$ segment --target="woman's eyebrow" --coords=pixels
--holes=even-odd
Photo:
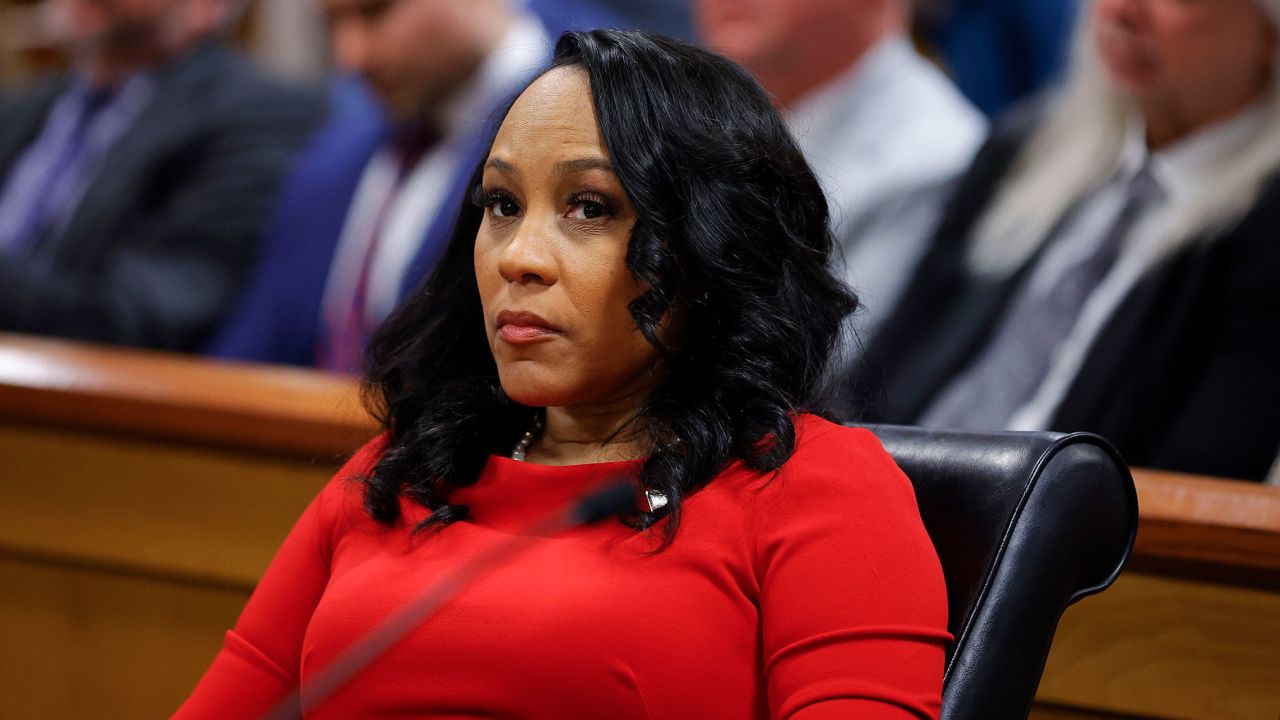
[[[490,157],[485,164],[485,168],[492,168],[501,172],[512,175],[519,175],[519,172],[512,163],[498,157]]]
[[[612,173],[613,169],[611,163],[603,157],[586,157],[576,159],[561,161],[553,165],[553,172],[558,175],[566,175],[591,170],[600,170]],[[507,174],[519,176],[519,170],[511,163],[499,157],[491,157],[486,161],[485,166]]]
[[[587,157],[576,159],[563,161],[556,163],[552,170],[559,175],[564,175],[591,170],[600,170],[612,173],[613,169],[611,163],[606,159],[602,157]]]

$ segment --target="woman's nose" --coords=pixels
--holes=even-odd
[[[506,281],[512,283],[528,283],[546,285],[554,284],[558,276],[555,259],[552,251],[551,230],[546,224],[535,221],[527,214],[499,257],[499,272]]]

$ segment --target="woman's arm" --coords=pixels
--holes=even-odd
[[[353,507],[359,509],[359,485],[350,478],[370,471],[384,445],[380,439],[367,444],[336,475],[302,514],[260,581],[233,629],[226,633],[223,648],[196,687],[173,717],[183,720],[260,717],[298,688],[303,637],[313,612],[326,587],[335,535],[345,514]]]
[[[765,670],[772,718],[793,720],[936,718],[939,714],[947,634],[946,590],[938,559],[920,519],[912,485],[869,432],[811,423],[804,430],[815,436],[758,496],[755,504],[757,576],[760,580]]]

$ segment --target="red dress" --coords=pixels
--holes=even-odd
[[[683,521],[673,545],[655,555],[658,527],[639,533],[613,521],[530,541],[532,548],[475,582],[308,714],[309,718],[735,719],[932,718],[938,715],[946,642],[946,594],[938,559],[920,520],[911,485],[871,433],[803,415],[795,454],[773,480],[734,463],[702,490],[686,498]],[[265,574],[216,659],[176,718],[256,718],[301,683],[303,690],[328,661],[431,583],[443,569],[464,561],[609,478],[636,472],[637,462],[550,467],[491,457],[476,485],[455,491],[452,501],[470,506],[471,519],[413,537],[407,529],[425,516],[425,509],[404,501],[405,518],[396,528],[378,524],[362,509],[362,487],[349,476],[370,470],[380,449],[375,441],[354,456],[305,511]]]

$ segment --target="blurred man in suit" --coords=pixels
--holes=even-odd
[[[1255,480],[1265,478],[1280,446],[1280,267],[1280,0],[1095,0],[1082,19],[1068,82],[1044,107],[1001,123],[964,178],[920,273],[866,354],[867,368],[852,384],[862,418],[956,429],[1094,431],[1111,440],[1134,465]]]
[[[866,337],[893,306],[924,251],[954,179],[965,169],[985,135],[986,122],[937,69],[915,53],[907,36],[910,3],[903,0],[700,0],[694,6],[698,28],[708,44],[747,67],[785,110],[793,133],[828,194],[836,236],[844,253],[842,273],[865,305],[853,327]]]
[[[49,12],[73,62],[70,73],[37,86],[0,107],[0,329],[184,350],[198,349],[227,310],[251,265],[262,224],[288,162],[324,110],[320,97],[270,81],[220,42],[217,35],[231,13],[225,0],[50,0]]]
[[[294,169],[270,228],[267,252],[236,314],[208,350],[215,356],[315,366],[339,372],[359,372],[366,342],[373,329],[432,268],[446,244],[459,204],[464,200],[472,170],[479,161],[491,115],[549,60],[551,36],[539,17],[560,17],[574,4],[542,1],[528,6],[506,0],[318,0],[328,17],[334,58],[347,75],[335,84],[333,119]],[[573,16],[580,21],[595,20],[588,9]]]

